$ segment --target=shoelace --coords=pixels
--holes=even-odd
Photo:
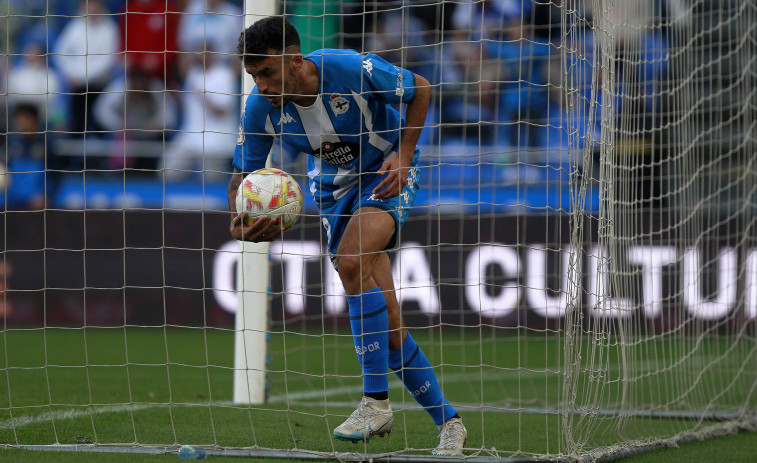
[[[364,411],[368,405],[365,400],[361,400],[356,410],[350,415],[346,421],[346,423],[356,425],[362,425],[365,423],[366,419]]]
[[[456,421],[447,423],[440,429],[440,443],[438,448],[446,448],[455,447],[462,444],[465,437],[463,429],[462,423]]]

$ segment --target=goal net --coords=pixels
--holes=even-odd
[[[757,427],[757,265],[755,123],[757,5],[751,0],[437,0],[421,1],[63,0],[0,3],[0,141],[0,237],[0,444],[11,448],[175,454],[181,445],[194,445],[209,454],[350,461],[426,461],[439,440],[433,421],[394,374],[387,372],[395,423],[391,437],[353,444],[335,439],[332,431],[354,411],[363,391],[344,288],[331,263],[321,218],[308,186],[307,156],[276,140],[268,162],[296,177],[306,197],[298,223],[269,245],[244,245],[230,238],[227,188],[235,142],[256,134],[237,132],[242,104],[252,85],[235,52],[241,29],[265,15],[282,15],[300,31],[302,53],[341,47],[372,54],[426,78],[432,89],[417,169],[420,188],[390,255],[393,282],[405,323],[432,366],[444,395],[460,414],[469,434],[464,454],[483,462],[525,458],[582,460],[616,457]],[[338,136],[322,128],[313,137]]]

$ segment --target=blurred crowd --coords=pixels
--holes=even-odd
[[[402,9],[388,9],[365,18],[353,15],[354,33],[344,34],[357,46],[363,40],[360,30],[372,30],[365,41],[366,47],[425,76],[435,85],[436,100],[428,125],[439,129],[426,132],[428,138],[462,137],[463,142],[524,150],[564,150],[586,142],[597,143],[600,129],[598,113],[594,114],[594,126],[589,121],[589,101],[596,101],[596,112],[601,111],[601,73],[592,72],[600,59],[595,55],[601,47],[593,33],[594,20],[591,1],[544,1],[529,0],[478,0],[457,2],[453,5],[424,2]],[[640,106],[630,109],[642,119],[652,114],[656,99],[660,98],[658,83],[664,80],[667,69],[666,39],[673,0],[623,0],[602,13],[614,24],[614,91],[617,105],[628,99],[620,97],[631,93],[640,99]],[[567,22],[563,17],[563,2],[575,11]],[[404,34],[395,33],[401,23]],[[623,109],[615,107],[617,115]]]
[[[0,124],[7,128],[6,174],[0,173],[2,183],[13,176],[13,188],[8,187],[7,206],[37,207],[54,185],[54,177],[42,175],[45,170],[127,172],[171,181],[183,179],[195,172],[204,171],[206,182],[221,178],[230,167],[240,109],[240,67],[233,51],[243,25],[241,0],[27,0],[0,4],[0,52],[8,58],[0,62],[0,92],[3,96]],[[591,31],[592,13],[585,1],[582,24],[563,24],[560,0],[541,2],[529,0],[462,0],[458,2],[402,2],[394,1],[339,1],[339,30],[320,41],[324,45],[377,53],[430,79],[436,93],[421,143],[457,142],[529,150],[563,150],[575,145],[599,140],[599,117],[586,109],[592,97],[601,106],[601,92],[592,92],[592,73],[597,47]],[[634,54],[633,59],[618,60],[617,76],[634,75],[627,83],[619,79],[615,86],[642,97],[633,111],[644,121],[661,93],[655,87],[666,72],[665,30],[655,27],[667,13],[668,0],[626,0],[612,13],[633,32],[617,38],[619,56]],[[565,58],[563,37],[570,37],[574,53]],[[287,8],[296,9],[299,1],[289,0]],[[578,89],[569,98],[566,87]],[[652,8],[633,7],[652,2]]]
[[[5,46],[8,59],[1,63],[0,72],[8,76],[0,84],[7,99],[10,135],[23,133],[15,118],[17,107],[27,114],[33,110],[38,120],[39,128],[58,138],[87,141],[92,156],[77,156],[83,149],[80,143],[63,144],[67,152],[60,154],[53,167],[76,170],[86,169],[109,170],[128,168],[148,174],[166,166],[177,178],[204,156],[211,170],[226,171],[229,146],[233,146],[239,111],[239,67],[233,53],[243,24],[239,2],[224,0],[111,0],[53,1],[31,0],[12,4],[10,20],[4,24],[9,41]],[[166,153],[148,152],[124,153],[124,140],[166,142]],[[120,143],[101,143],[112,139]]]
[[[227,172],[230,153],[234,146],[240,111],[239,66],[234,54],[237,38],[243,26],[241,2],[225,0],[31,0],[6,4],[0,32],[7,40],[0,51],[8,58],[0,62],[0,90],[4,98],[0,123],[7,128],[7,147],[2,164],[7,171],[0,181],[7,184],[7,206],[36,207],[39,196],[54,187],[54,175],[43,175],[45,168],[51,171],[120,171],[127,167],[131,173],[154,177],[157,169],[166,169],[168,180],[182,178],[192,171]]]

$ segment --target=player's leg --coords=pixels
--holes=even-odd
[[[382,288],[388,309],[389,327],[389,347],[390,353],[400,348],[408,330],[404,329],[404,322],[402,318],[399,304],[395,292],[394,284],[391,272],[391,264],[389,254],[385,252],[379,255],[375,260],[373,274],[375,282]]]
[[[375,330],[388,329],[390,334],[381,338],[389,343],[390,349],[396,352],[398,368],[420,373],[399,374],[412,393],[418,390],[413,386],[417,381],[420,389],[426,389],[421,402],[418,394],[412,394],[428,409],[440,431],[440,443],[432,453],[439,455],[461,455],[467,436],[467,432],[455,410],[444,400],[430,364],[411,337],[405,332],[399,305],[396,299],[388,255],[382,251],[395,245],[400,227],[406,218],[418,188],[417,169],[413,168],[408,175],[408,183],[400,196],[386,200],[377,200],[371,192],[374,186],[380,182],[380,176],[368,177],[364,183],[359,204],[364,206],[356,212],[346,227],[339,229],[347,239],[339,244],[336,260],[340,276],[347,292],[352,325],[359,357],[361,353],[360,346],[366,346],[364,328],[368,326]],[[376,419],[377,424],[391,416],[388,400],[388,380],[375,389],[382,390],[385,386],[387,393],[381,394],[367,392],[361,404],[348,420],[335,430],[335,437],[349,440],[362,434],[367,441],[374,427],[364,425],[367,421]],[[380,355],[375,356],[376,366],[389,365],[387,349],[375,349]],[[332,242],[333,230],[337,228],[327,225],[328,219],[324,219],[325,230],[330,240],[330,253],[334,253]],[[345,433],[359,427],[361,422],[364,429],[351,435]],[[380,428],[384,430],[391,429],[392,421]],[[413,350],[413,359],[402,353]],[[366,324],[367,315],[372,315],[373,320]],[[416,149],[413,167],[417,161],[418,153]],[[379,319],[379,315],[387,314],[386,319]],[[362,323],[354,323],[356,315]],[[365,365],[364,359],[360,358],[361,366]],[[364,367],[364,379],[368,376]],[[367,313],[366,308],[375,309]]]
[[[388,254],[384,253],[375,260],[373,277],[383,290],[389,311],[390,348],[389,357],[389,366],[396,374],[416,401],[427,411],[440,431],[440,444],[433,452],[437,455],[461,455],[468,434],[457,412],[444,397],[430,362],[404,326],[399,305],[395,295],[391,271],[391,265]]]
[[[347,293],[350,321],[357,355],[363,374],[363,399],[358,407],[347,420],[334,430],[334,436],[339,439],[351,441],[368,441],[375,435],[382,436],[392,431],[394,421],[388,399],[389,318],[387,302],[381,289],[373,275],[376,258],[385,254],[384,250],[394,234],[395,222],[390,214],[379,208],[360,208],[353,213],[341,236],[336,256],[337,270]]]
[[[355,295],[377,286],[373,277],[374,265],[378,258],[386,254],[384,251],[394,233],[395,221],[387,211],[371,207],[364,207],[355,211],[348,222],[340,241],[336,258],[338,273],[348,295]]]

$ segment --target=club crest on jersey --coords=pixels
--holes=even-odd
[[[332,94],[329,103],[333,112],[335,116],[346,113],[349,108],[349,101],[345,98],[338,94]]]

